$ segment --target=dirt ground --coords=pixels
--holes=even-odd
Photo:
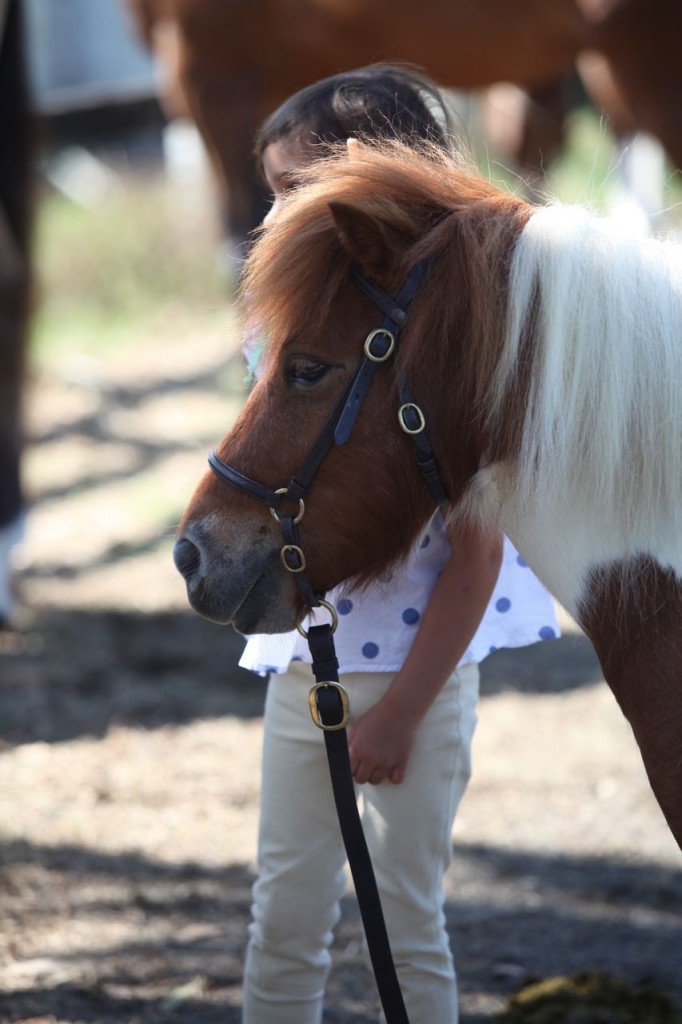
[[[227,359],[227,331],[214,327],[195,338],[177,319],[146,344],[101,360],[74,358],[32,380],[26,477],[33,503],[19,569],[19,629],[0,638],[0,1024],[175,1024],[228,1024],[239,1020],[241,969],[254,871],[263,682],[236,667],[242,641],[231,631],[202,621],[190,611],[170,557],[173,527],[205,463],[205,453],[227,426],[239,403],[239,369]],[[511,994],[529,979],[596,969],[623,976],[631,985],[653,984],[682,1010],[682,860],[653,801],[631,735],[605,685],[588,643],[569,624],[566,636],[521,652],[499,652],[485,664],[473,780],[454,829],[454,862],[448,877],[447,917],[459,972],[463,1024],[493,1022]],[[363,964],[358,913],[349,894],[336,940],[326,1022],[352,1024],[377,1020],[373,983]]]

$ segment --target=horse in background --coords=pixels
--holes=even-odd
[[[239,247],[265,214],[265,194],[252,162],[253,135],[263,119],[291,93],[327,75],[380,60],[404,60],[420,66],[444,88],[480,90],[499,82],[513,83],[531,92],[534,100],[518,113],[525,119],[518,127],[519,158],[532,173],[541,171],[561,143],[563,82],[576,68],[591,99],[622,135],[644,130],[659,139],[675,166],[682,167],[682,4],[677,0],[457,0],[447,3],[425,0],[416,8],[412,0],[286,0],[227,3],[222,0],[123,0],[144,42],[158,53],[164,73],[162,90],[168,111],[189,113],[200,132],[215,171],[227,232]]]
[[[414,446],[403,416],[405,391],[422,415],[412,417],[412,433],[427,434],[454,517],[467,517],[503,530],[539,578],[580,624],[594,645],[606,678],[633,730],[655,795],[678,842],[682,846],[682,488],[682,246],[626,234],[619,222],[593,217],[573,206],[536,207],[482,180],[443,154],[385,144],[361,147],[316,162],[258,237],[247,260],[243,284],[249,315],[268,339],[263,372],[231,432],[221,443],[180,524],[174,555],[195,611],[245,633],[289,631],[296,624],[304,602],[295,583],[302,562],[311,591],[318,596],[345,580],[371,582],[405,556],[434,510],[434,496],[416,471]],[[301,519],[297,565],[268,506],[283,520]],[[405,318],[395,297],[416,272],[424,277]],[[367,350],[385,314],[383,355]],[[356,398],[372,373],[360,411]],[[403,324],[399,350],[389,342]]]
[[[12,546],[21,538],[23,504],[20,477],[20,460],[22,440],[21,418],[30,280],[29,236],[30,220],[30,178],[31,124],[21,7],[20,0],[1,0],[0,5],[0,628],[9,621],[12,607],[10,582]]]

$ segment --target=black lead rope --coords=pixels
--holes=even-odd
[[[316,683],[310,694],[310,708],[315,724],[323,730],[334,798],[343,840],[355,888],[370,957],[382,1006],[387,1024],[409,1024],[408,1018],[394,963],[377,885],[358,809],[347,742],[346,724],[348,715],[347,697],[339,683],[338,668],[331,624],[309,627],[307,636]]]

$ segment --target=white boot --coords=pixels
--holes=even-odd
[[[13,600],[11,584],[13,556],[16,545],[23,539],[25,531],[24,517],[21,515],[10,523],[0,529],[0,628],[11,620],[13,609]]]

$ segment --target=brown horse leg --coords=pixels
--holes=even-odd
[[[18,518],[21,508],[21,491],[19,477],[20,432],[21,412],[21,395],[23,378],[24,332],[25,310],[22,296],[17,294],[17,290],[4,287],[0,282],[0,531]]]
[[[602,103],[619,133],[628,133],[635,129],[647,131],[658,138],[676,167],[682,167],[682,131],[680,125],[680,105],[682,101],[682,65],[680,41],[682,37],[682,6],[678,0],[614,0],[606,4],[592,0],[581,0],[581,5],[592,19],[591,30],[594,47],[599,50],[608,67],[610,82],[585,80],[596,102]],[[629,118],[632,122],[623,126],[620,122]]]
[[[181,83],[187,103],[209,154],[217,182],[222,211],[224,233],[236,256],[243,255],[249,233],[260,224],[267,210],[267,192],[259,177],[252,155],[256,131],[267,110],[260,102],[260,91],[252,76],[232,74],[219,68],[204,66],[185,55],[181,65]]]
[[[10,0],[0,35],[0,217],[0,541],[0,623],[8,613],[7,572],[7,553],[15,533],[22,504],[19,471],[21,440],[21,401],[23,386],[28,298],[30,282],[28,241],[31,197],[29,160],[31,137],[31,124],[26,77],[23,28],[19,0]]]
[[[641,556],[626,563],[613,564],[593,571],[589,595],[581,621],[599,656],[606,678],[634,732],[652,788],[678,844],[682,844],[682,581],[672,570],[664,568],[651,558]]]
[[[23,504],[20,470],[22,440],[21,413],[23,386],[27,315],[27,277],[24,263],[19,259],[18,248],[6,230],[4,239],[0,239],[0,629],[11,616],[10,578],[11,574],[10,553],[20,534],[20,520]],[[0,222],[4,215],[0,205]]]
[[[527,91],[527,101],[517,157],[518,165],[533,183],[543,185],[546,179],[547,170],[551,162],[561,151],[565,142],[565,123],[573,101],[574,83],[574,76],[565,75],[558,79]]]

